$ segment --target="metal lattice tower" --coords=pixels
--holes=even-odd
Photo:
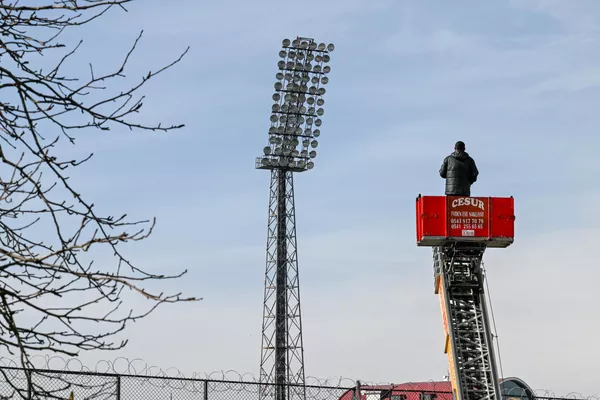
[[[262,398],[283,399],[305,399],[304,385],[305,381],[301,315],[296,238],[293,176],[293,172],[275,168],[271,173],[267,251],[267,262],[265,280],[260,381],[269,384],[261,388]],[[270,385],[274,383],[278,386]]]
[[[484,276],[481,266],[485,245],[463,245],[453,244],[434,248],[434,274],[438,283],[435,290],[441,290],[449,333],[451,346],[449,357],[454,365],[454,369],[451,373],[456,384],[454,398],[458,400],[502,400],[500,390],[487,308],[484,290]]]
[[[317,44],[313,39],[298,37],[292,41],[285,39],[279,55],[278,69],[269,130],[269,145],[263,149],[264,155],[256,159],[256,168],[271,171],[263,319],[259,398],[267,400],[306,400],[305,378],[296,233],[293,173],[313,169],[322,121],[325,87],[328,82],[330,52],[334,50],[333,44]]]

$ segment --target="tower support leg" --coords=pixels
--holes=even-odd
[[[280,400],[305,400],[305,381],[298,268],[293,180],[293,172],[282,169],[274,169],[271,173],[269,212],[263,317],[262,346],[260,379],[261,387],[259,399]]]

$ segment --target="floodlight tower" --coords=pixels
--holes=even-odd
[[[261,157],[256,158],[256,168],[271,171],[266,264],[260,373],[260,399],[285,400],[305,400],[305,378],[296,236],[293,178],[293,172],[303,172],[313,168],[322,121],[325,89],[328,80],[330,52],[334,50],[334,44],[319,44],[310,38],[298,37],[292,41],[288,39],[283,40],[274,87],[273,101],[268,143]]]

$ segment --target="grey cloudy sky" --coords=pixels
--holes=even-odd
[[[134,217],[158,216],[158,230],[147,242],[130,246],[128,257],[152,271],[189,269],[189,275],[175,285],[187,294],[205,297],[201,303],[164,308],[129,329],[130,345],[118,354],[85,354],[85,362],[116,356],[142,358],[155,365],[199,372],[222,370],[258,373],[269,174],[254,169],[254,159],[266,143],[277,54],[282,38],[300,35],[335,43],[320,153],[315,170],[296,178],[296,196],[302,291],[306,368],[308,375],[397,382],[440,379],[447,370],[438,300],[433,293],[431,252],[414,244],[414,199],[417,194],[442,194],[443,184],[436,171],[456,140],[465,140],[481,171],[480,180],[473,188],[474,195],[512,195],[516,197],[517,241],[510,249],[489,251],[486,260],[505,376],[519,376],[535,388],[551,389],[559,395],[574,391],[588,395],[599,393],[600,356],[597,248],[600,236],[599,181],[600,5],[597,1],[431,1],[351,0],[289,2],[226,0],[216,2],[143,0],[131,4],[129,13],[113,12],[83,31],[84,46],[72,68],[86,68],[89,61],[106,70],[113,64],[112,55],[123,55],[141,28],[146,31],[129,73],[141,75],[173,58],[190,44],[191,50],[184,62],[149,86],[143,121],[187,124],[183,130],[168,134],[121,131],[81,138],[77,152],[94,151],[97,156],[74,176],[80,191],[110,213],[128,212]]]

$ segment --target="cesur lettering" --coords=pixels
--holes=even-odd
[[[460,197],[462,198],[454,199],[452,202],[452,207],[454,208],[462,206],[471,206],[479,208],[483,211],[485,206],[483,200],[468,197],[464,198]]]

